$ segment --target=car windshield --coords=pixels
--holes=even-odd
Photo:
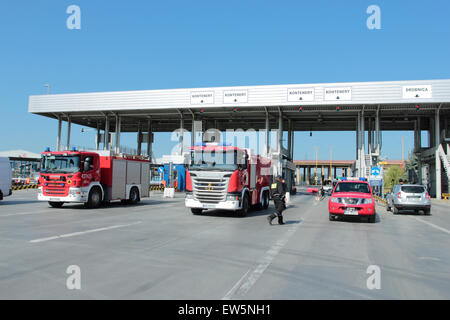
[[[401,189],[402,192],[409,193],[423,193],[425,192],[425,188],[422,186],[402,186]]]
[[[237,151],[229,151],[225,152],[221,151],[210,151],[196,150],[191,152],[190,170],[214,170],[233,171],[238,168],[237,161]]]
[[[80,171],[80,156],[74,156],[52,155],[44,155],[41,160],[41,173],[75,173]]]
[[[341,182],[337,184],[337,185],[334,192],[354,192],[369,193],[370,195],[370,190],[368,184],[364,183],[346,182]]]

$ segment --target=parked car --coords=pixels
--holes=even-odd
[[[430,197],[427,191],[427,188],[423,185],[404,184],[402,185],[399,184],[394,187],[391,193],[388,194],[386,200],[386,207],[387,211],[391,211],[395,214],[399,213],[403,210],[412,210],[416,212],[422,211],[426,215],[430,215],[431,206],[431,202]]]
[[[0,157],[0,201],[1,199],[2,201],[5,196],[9,196],[12,194],[11,179],[11,169],[10,165],[9,158],[2,157],[1,159]]]

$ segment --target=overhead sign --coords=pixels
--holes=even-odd
[[[371,175],[375,176],[379,176],[381,172],[380,168],[375,166],[376,167],[372,167],[371,171]]]
[[[315,92],[314,88],[288,88],[287,91],[287,98],[288,102],[311,101],[314,101],[315,97]]]
[[[352,98],[352,88],[350,87],[336,87],[334,88],[324,88],[324,100],[329,101],[340,101],[351,100]]]
[[[418,98],[423,99],[432,98],[432,86],[430,85],[417,85],[415,86],[403,86],[403,99],[416,99]]]
[[[248,91],[246,90],[233,90],[229,91],[224,91],[223,96],[223,102],[227,104],[240,103],[247,103],[248,101]]]
[[[212,91],[204,91],[202,92],[191,92],[191,105],[211,104],[214,104],[214,92]]]

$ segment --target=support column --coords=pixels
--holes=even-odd
[[[71,118],[72,117],[68,116],[67,121],[67,135],[66,146],[66,150],[70,150],[71,131]]]
[[[56,147],[57,151],[61,151],[61,137],[62,121],[61,116],[58,116],[58,129],[57,142]]]
[[[97,122],[96,142],[96,150],[100,150],[100,141],[101,143],[100,139],[101,135],[100,125],[98,121]]]
[[[442,194],[441,185],[441,162],[438,149],[440,144],[440,128],[439,113],[439,109],[437,109],[435,113],[435,119],[434,123],[435,131],[435,163],[436,169],[435,169],[436,191],[436,197],[437,199],[441,199],[441,192]]]
[[[358,112],[356,124],[356,163],[356,167],[358,170],[360,163],[360,133],[361,121],[360,112]]]
[[[151,119],[148,119],[148,132],[147,149],[147,155],[151,163],[152,161],[152,126]]]
[[[337,175],[337,167],[334,167],[334,177],[332,178],[336,179]]]
[[[108,116],[106,116],[105,119],[105,125],[103,141],[103,146],[104,150],[110,150],[109,146],[110,130],[110,124]]]
[[[360,132],[361,136],[360,138],[361,144],[361,157],[360,161],[361,165],[360,164],[361,171],[359,174],[360,177],[365,177],[365,123],[364,110],[362,110],[361,115],[361,128]]]
[[[270,148],[270,129],[269,116],[266,110],[265,128],[265,146],[266,156],[269,156]]]
[[[183,154],[184,146],[184,119],[182,114],[181,113],[180,124],[180,136],[179,141],[180,149],[179,151],[181,156]]]
[[[380,127],[380,123],[379,106],[376,112],[375,124],[376,136],[376,153],[379,157],[380,156],[381,146],[381,136]]]
[[[300,185],[301,179],[300,171],[300,167],[296,167],[297,175],[296,180],[296,184],[299,185]]]
[[[118,154],[120,153],[120,139],[121,121],[121,117],[118,115],[116,115],[116,129],[115,149],[115,153]]]
[[[283,140],[283,120],[281,111],[279,112],[278,134],[278,147],[279,155],[278,159],[279,161],[277,171],[277,175],[282,175],[282,158]]]
[[[141,155],[142,151],[142,127],[140,122],[138,122],[137,140],[137,155]]]

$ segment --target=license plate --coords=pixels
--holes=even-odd
[[[50,198],[50,201],[60,201],[60,198]]]
[[[206,209],[211,208],[215,208],[215,205],[211,204],[203,204],[203,208],[208,208]]]
[[[354,208],[346,208],[348,209],[344,210],[344,215],[358,215],[358,213],[356,209]]]

